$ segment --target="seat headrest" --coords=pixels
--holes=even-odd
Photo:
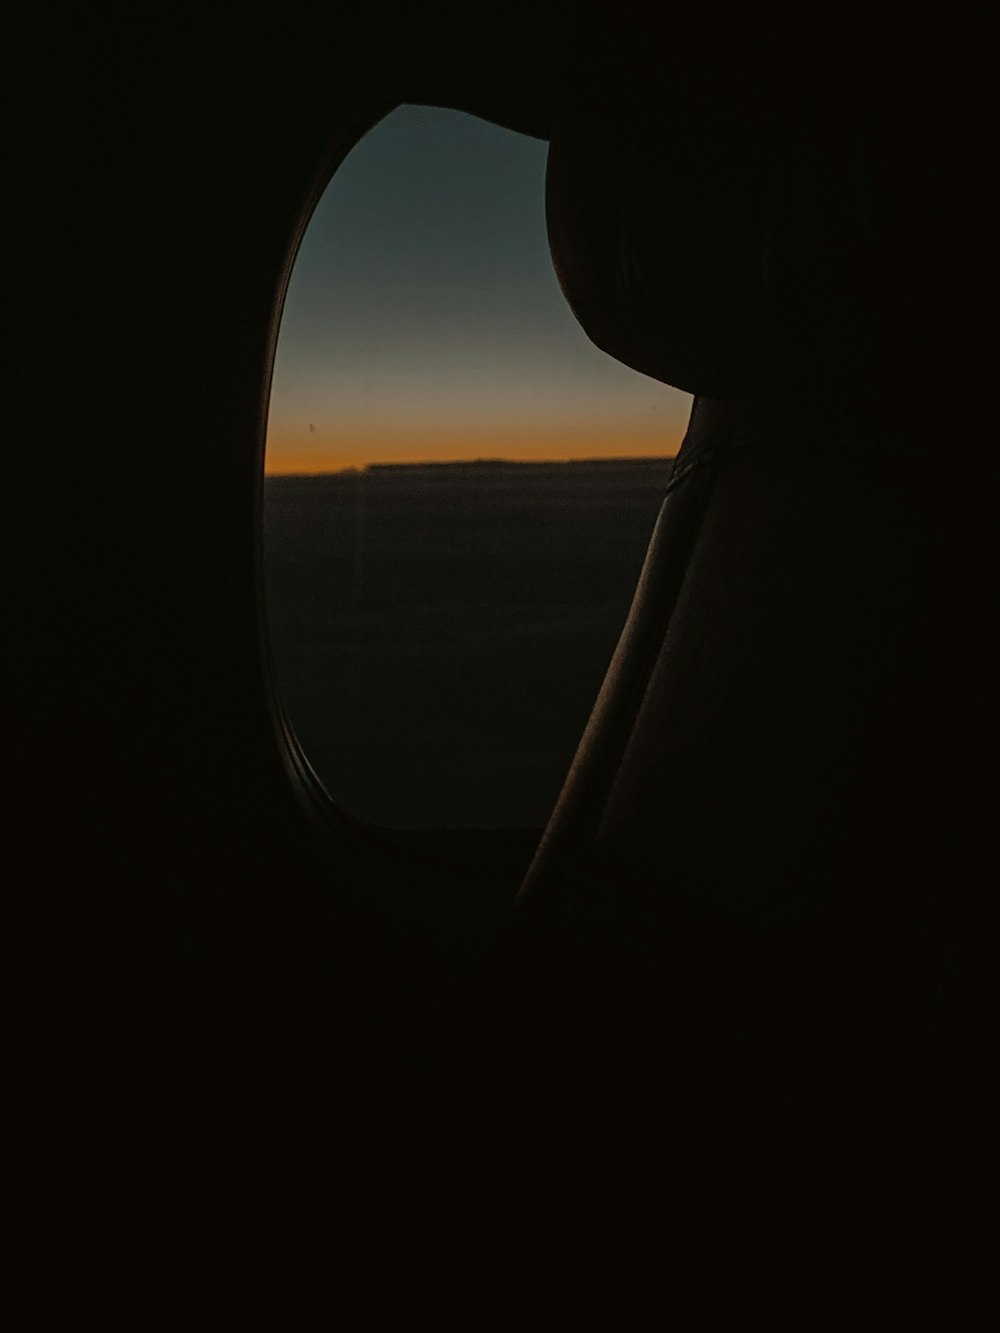
[[[591,339],[606,352],[641,372],[696,394],[726,399],[863,395],[873,375],[880,329],[865,105],[856,88],[838,83],[833,53],[798,68],[779,56],[759,20],[739,31],[726,19],[726,32],[713,37],[705,15],[664,17],[658,7],[625,5],[569,85],[552,125],[547,204],[552,256],[568,301]]]

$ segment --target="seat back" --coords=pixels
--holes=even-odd
[[[981,518],[974,491],[941,468],[943,449],[978,450],[975,409],[953,401],[970,327],[963,290],[918,278],[920,257],[931,253],[930,278],[959,253],[957,211],[943,233],[941,203],[921,213],[912,145],[896,141],[898,87],[836,87],[833,68],[780,87],[729,45],[720,63],[686,59],[681,80],[653,79],[650,51],[622,59],[618,83],[585,82],[573,111],[553,128],[548,201],[554,257],[569,300],[593,340],[627,364],[699,394],[619,648],[519,900],[514,935],[538,961],[536,982],[550,991],[591,989],[596,1004],[714,1015],[723,1028],[881,1033],[911,1032],[918,1043],[952,1011],[957,933],[970,908],[969,875],[977,837],[977,728],[983,716]],[[922,377],[931,344],[941,381],[930,393]],[[959,330],[958,344],[935,336],[946,326]]]

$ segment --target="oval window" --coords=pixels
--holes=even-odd
[[[281,324],[269,414],[264,495],[264,547],[268,618],[277,691],[304,752],[336,803],[366,821],[392,827],[540,827],[548,818],[620,633],[692,399],[627,369],[589,344],[559,291],[548,251],[544,213],[545,144],[454,111],[403,106],[371,130],[337,171],[313,215],[295,262]]]

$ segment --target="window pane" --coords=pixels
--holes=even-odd
[[[542,825],[549,814],[621,629],[691,400],[614,362],[589,344],[559,292],[548,253],[544,217],[545,145],[454,112],[407,107],[378,124],[337,172],[314,216],[297,259],[281,327],[270,413],[265,490],[265,560],[272,647],[279,694],[305,752],[337,804],[374,823],[406,827]]]

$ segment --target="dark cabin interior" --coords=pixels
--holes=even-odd
[[[9,711],[11,887],[33,903],[30,1011],[50,1025],[52,1057],[107,1086],[144,1068],[189,1091],[271,1060],[283,1083],[322,1091],[360,1123],[406,1096],[433,1110],[474,1086],[493,1107],[658,1086],[666,1066],[777,1086],[835,1064],[857,1080],[926,1077],[955,1086],[981,1009],[967,944],[980,933],[991,859],[987,498],[992,502],[980,316],[986,257],[981,86],[945,36],[845,12],[808,17],[629,4],[434,4],[261,8],[238,17],[211,9],[41,8],[24,14],[20,113],[26,176],[10,196],[19,236],[7,259],[23,301],[14,314],[7,444],[14,464]],[[390,108],[406,102],[457,108],[550,142],[547,204],[553,263],[577,320],[608,355],[697,397],[625,633],[538,854],[515,831],[380,833],[342,814],[314,780],[274,697],[262,614],[260,508],[269,377],[285,282],[312,205],[353,143]]]

